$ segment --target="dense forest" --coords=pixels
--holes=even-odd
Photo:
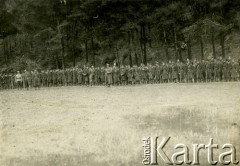
[[[130,0],[0,0],[0,69],[4,71],[12,71],[26,68],[31,69],[36,68],[53,69],[58,68],[62,69],[81,65],[85,64],[97,66],[104,65],[107,63],[115,63],[119,65],[138,65],[142,63],[146,64],[156,61],[174,61],[178,59],[182,61],[186,61],[186,59],[205,59],[209,57],[240,58],[240,0]]]

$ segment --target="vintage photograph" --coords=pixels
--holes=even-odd
[[[156,165],[162,166],[173,165],[240,165],[240,24],[240,0],[77,0],[0,0],[0,166],[133,166]]]

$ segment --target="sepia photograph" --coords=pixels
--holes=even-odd
[[[198,165],[202,166],[219,165],[240,165],[240,0],[77,0],[0,0],[0,166],[134,166],[157,165],[161,166],[176,165]]]

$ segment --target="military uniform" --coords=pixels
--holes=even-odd
[[[173,63],[171,67],[172,75],[172,80],[173,82],[177,82],[178,78],[178,70],[177,65]]]
[[[169,76],[168,72],[168,68],[169,69],[167,65],[164,64],[163,67],[163,71],[162,78],[164,83],[168,83]]]
[[[133,83],[133,69],[129,67],[127,70],[127,76],[128,84],[132,85]]]
[[[228,72],[228,66],[227,62],[224,62],[223,65],[222,73],[222,77],[223,81],[228,81],[229,77]]]
[[[77,71],[78,70],[74,69],[72,71],[73,78],[72,76],[73,80],[73,85],[76,85],[77,83]]]
[[[105,70],[106,84],[107,85],[109,86],[112,85],[112,68],[108,66],[107,66]]]
[[[40,88],[40,73],[39,75],[38,71],[35,71],[33,74],[33,84],[35,88],[35,89]]]
[[[58,80],[57,76],[58,78],[57,73],[55,69],[52,73],[52,82],[53,86],[57,86],[57,78]]]
[[[192,64],[193,63],[188,63],[187,66],[187,81],[190,82],[194,82],[194,76],[193,72],[194,68]]]
[[[134,84],[135,83],[136,84],[140,84],[140,68],[136,66],[133,68]]]
[[[77,76],[78,81],[78,85],[82,85],[82,69],[80,69],[82,68],[78,69]]]
[[[94,83],[94,67],[91,67],[89,70],[89,84],[92,86]]]
[[[16,80],[18,90],[21,89],[22,89],[22,83],[23,79],[21,74],[19,73],[21,72],[18,72],[15,77],[15,82]],[[4,83],[6,85],[4,85],[6,89],[7,79],[7,75],[4,75]]]
[[[119,85],[120,79],[120,75],[119,68],[117,66],[113,66],[112,70],[113,68],[113,84],[115,85]]]
[[[154,75],[153,71],[154,73],[153,68],[151,65],[149,65],[146,67],[147,75],[147,83],[151,83],[149,84],[153,83],[154,79]]]
[[[84,85],[88,85],[89,81],[88,79],[89,71],[87,67],[84,67],[82,74],[83,76],[83,81]]]
[[[27,70],[25,73],[25,88],[27,88],[27,90],[30,86],[31,75],[30,74]]]
[[[100,69],[100,76],[101,80],[100,81],[100,85],[105,85],[105,79],[106,81],[105,76],[105,69],[106,68],[102,67]]]
[[[58,70],[57,73],[57,86],[59,86],[63,85],[62,80],[63,74],[61,70]]]
[[[126,78],[127,80],[126,75],[126,70],[124,66],[121,66],[120,71],[120,79],[121,85],[126,85],[126,80],[127,82]]]
[[[237,81],[239,77],[238,69],[239,71],[238,67],[239,69],[239,67],[237,63],[233,62],[231,65],[231,80],[233,81]]]

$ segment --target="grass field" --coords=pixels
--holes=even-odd
[[[189,146],[191,155],[191,147],[193,143],[201,143],[208,144],[210,138],[213,138],[215,143],[222,145],[229,142],[236,146],[238,157],[240,152],[240,83],[210,83],[206,84],[171,84],[149,85],[118,87],[66,87],[44,88],[40,90],[20,91],[16,90],[0,91],[0,166],[7,166],[114,166],[133,166],[142,165],[143,153],[142,138],[147,136],[172,137],[165,150],[169,154],[175,151],[174,146],[178,143],[183,143]],[[200,153],[201,158],[200,163],[205,165],[206,161],[206,151]],[[216,150],[216,155],[224,150]],[[163,161],[159,160],[159,164],[164,165]]]

